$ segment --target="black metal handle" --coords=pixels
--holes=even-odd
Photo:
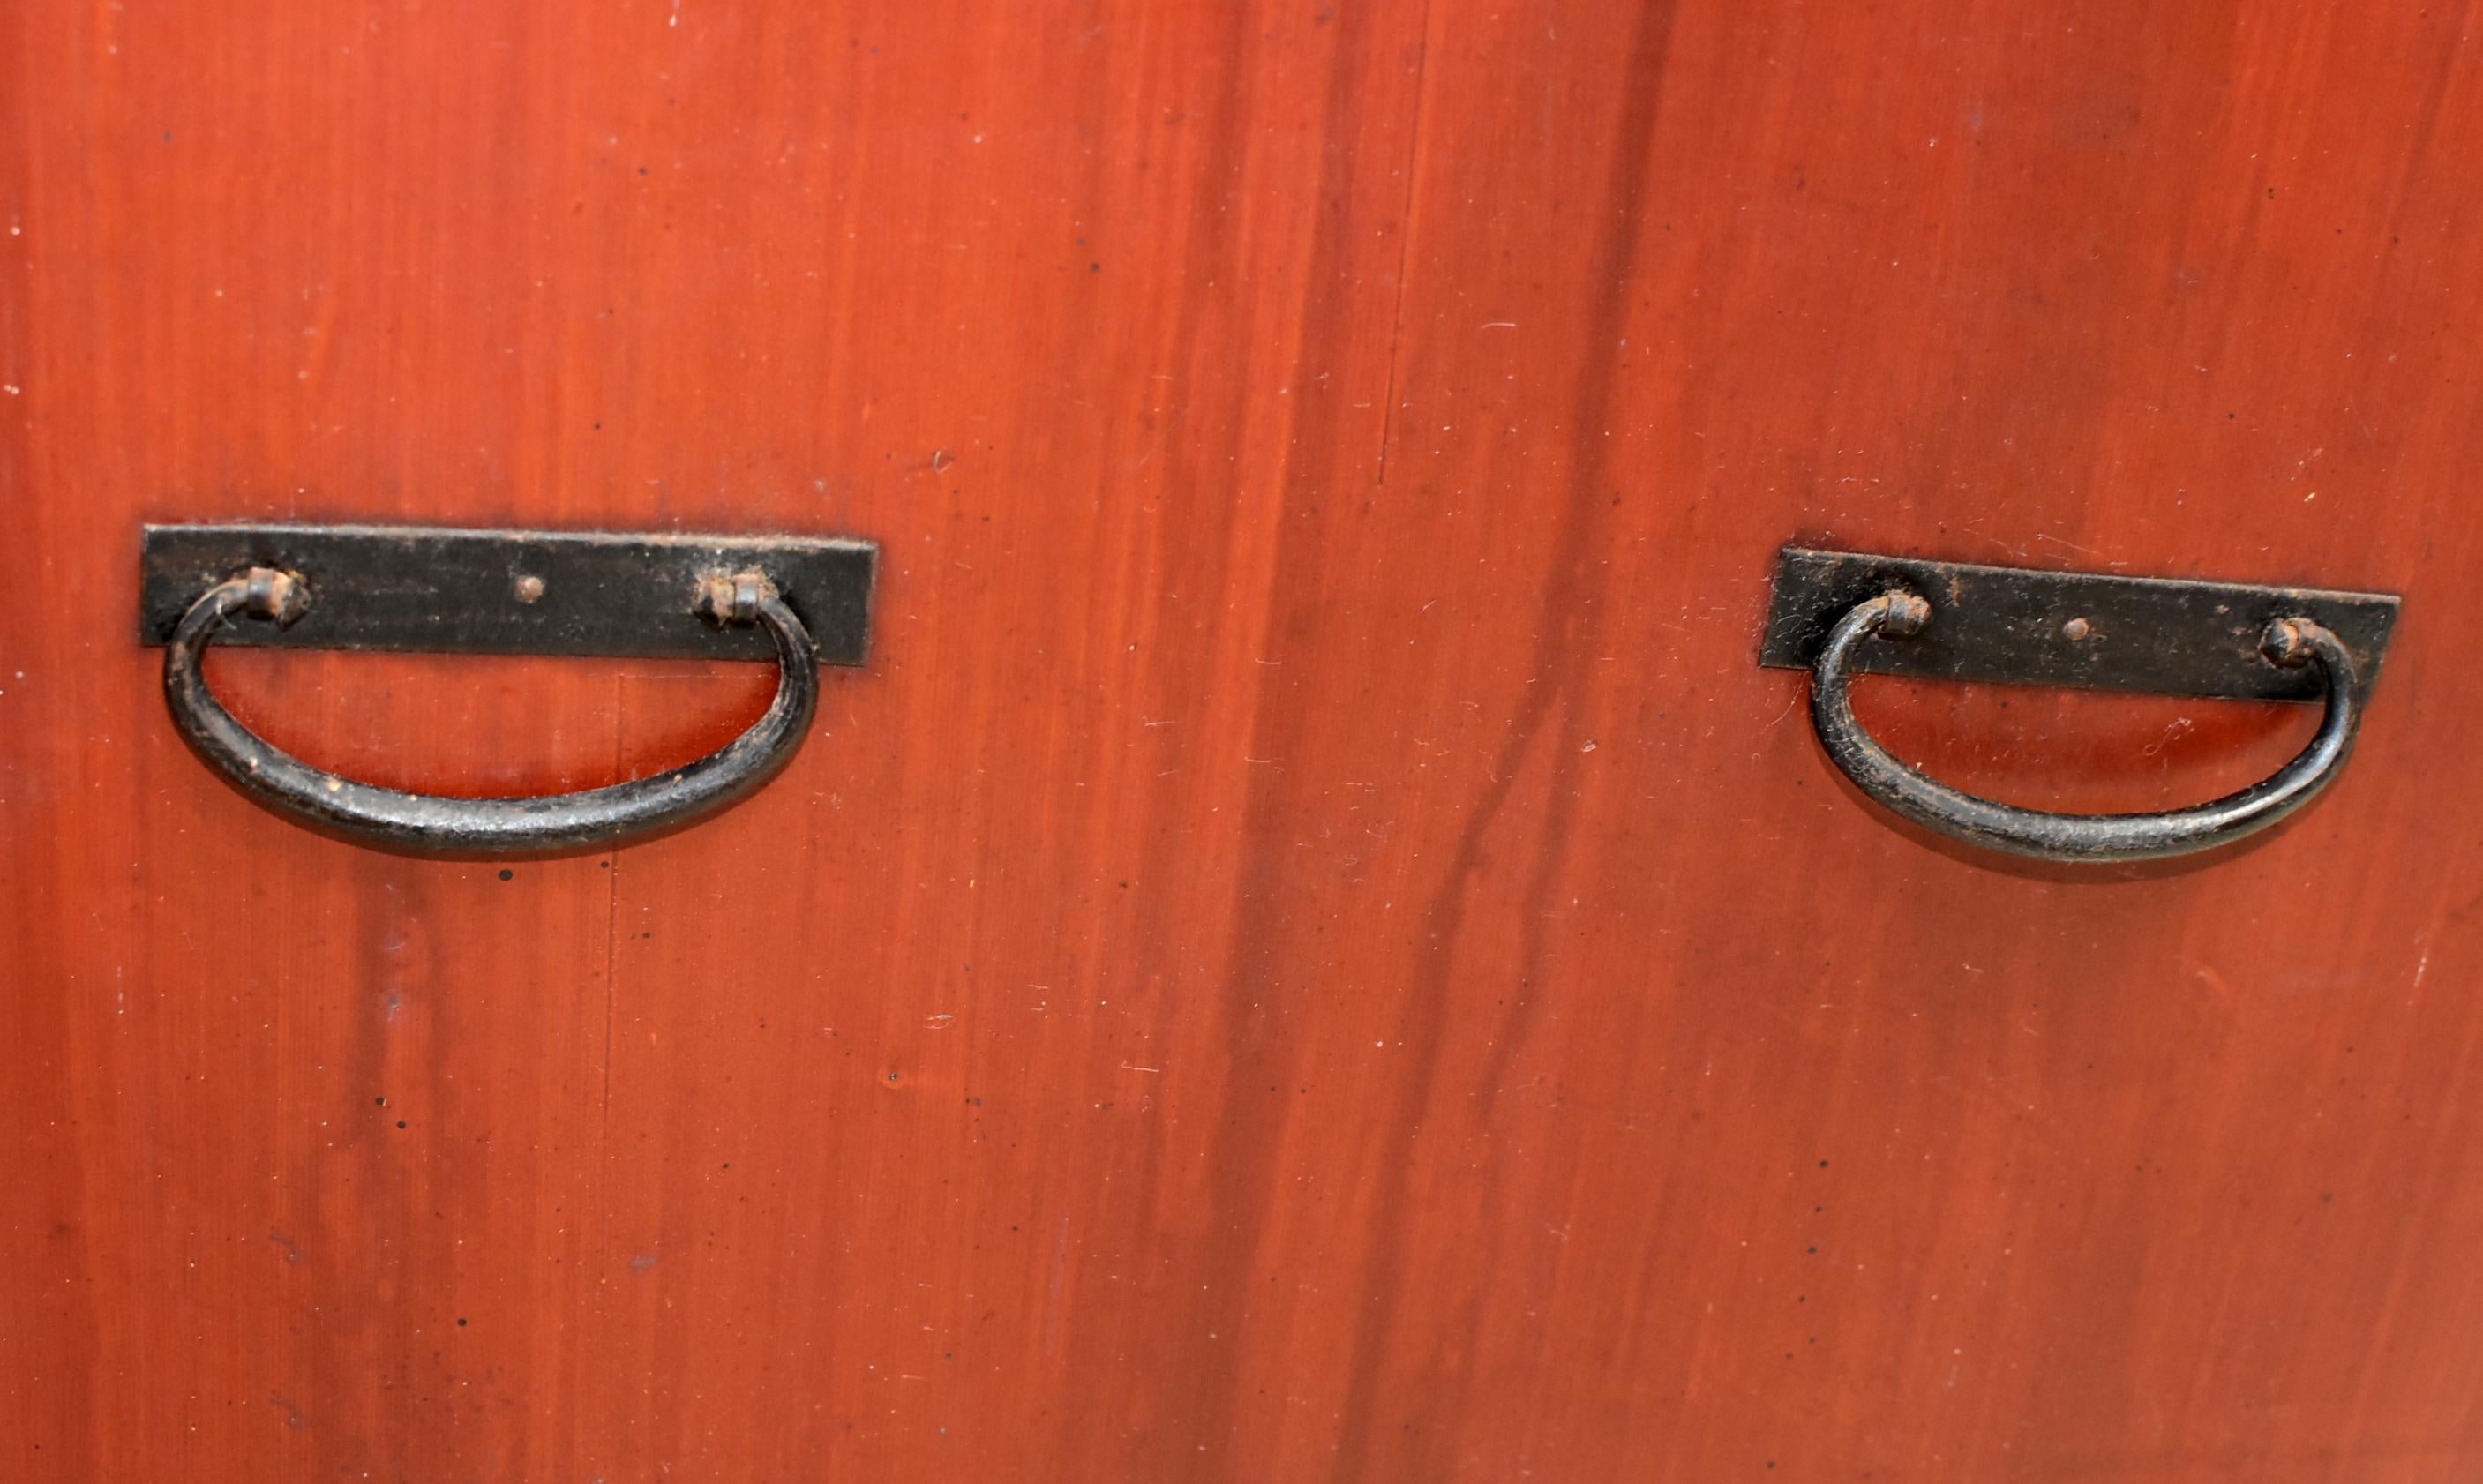
[[[1931,604],[1915,594],[1898,590],[1859,602],[1835,623],[1812,667],[1811,714],[1831,760],[1867,795],[1908,819],[1960,840],[2002,853],[2055,861],[2127,861],[2183,855],[2219,846],[2265,829],[2302,807],[2333,781],[2347,759],[2361,719],[2354,657],[2333,632],[2304,617],[2280,618],[2266,626],[2259,652],[2270,664],[2292,667],[2313,662],[2326,679],[2323,723],[2309,745],[2281,770],[2257,784],[2206,804],[2166,812],[2122,815],[2073,815],[2023,809],[1972,796],[1917,774],[1878,744],[1858,722],[1848,696],[1848,661],[1866,639],[1903,643],[1931,623]]]
[[[213,697],[200,671],[202,652],[233,614],[284,626],[300,617],[310,601],[309,589],[297,572],[256,568],[207,589],[187,610],[168,644],[163,679],[169,709],[183,738],[203,760],[254,801],[326,832],[379,848],[422,855],[544,855],[592,848],[681,826],[724,808],[758,788],[786,764],[807,735],[816,703],[818,660],[810,634],[765,577],[754,572],[711,576],[684,604],[723,623],[761,625],[773,642],[781,676],[773,702],[757,722],[726,747],[674,771],[621,784],[574,793],[520,798],[468,799],[406,793],[333,776],[281,752],[236,721]]]

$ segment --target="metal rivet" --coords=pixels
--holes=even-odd
[[[2087,639],[2093,632],[2093,626],[2086,619],[2079,617],[2069,620],[2062,627],[2062,635],[2072,642]]]
[[[539,576],[525,573],[518,578],[514,586],[515,597],[521,603],[532,603],[542,597],[546,590],[544,580]]]

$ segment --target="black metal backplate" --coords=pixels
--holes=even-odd
[[[217,636],[219,646],[767,660],[771,642],[754,626],[718,627],[692,611],[702,578],[755,570],[764,573],[810,630],[822,662],[856,666],[865,656],[877,547],[867,542],[841,539],[287,524],[149,525],[144,529],[140,628],[144,644],[163,645],[188,607],[211,586],[255,565],[298,572],[311,592],[307,611],[288,628],[266,623],[228,623]]]
[[[2274,618],[2306,616],[2336,633],[2353,655],[2365,686],[2376,677],[2398,610],[2399,598],[2386,595],[1992,567],[1788,547],[1781,554],[1760,662],[1769,667],[1809,669],[1831,625],[1858,602],[1899,587],[1929,600],[1933,619],[1920,634],[1899,643],[1869,643],[1855,650],[1856,670],[1975,681],[2244,700],[2311,702],[2324,696],[2324,684],[2313,667],[2281,668],[2260,656],[2260,633]]]

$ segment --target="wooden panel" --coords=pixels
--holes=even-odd
[[[2460,484],[2475,464],[2478,78],[2464,8],[1997,3],[1215,6],[1189,4],[34,4],[0,16],[0,488],[26,590],[0,613],[0,1473],[34,1481],[180,1478],[2465,1481],[2483,1464],[2478,938],[2483,802],[2457,741],[2483,721],[2461,633],[2479,531]],[[392,861],[302,835],[221,789],[177,745],[129,625],[142,519],[280,518],[858,533],[885,547],[872,664],[830,678],[819,735],[764,796],[697,831],[608,856],[500,868]],[[1754,665],[1774,553],[1785,541],[1955,558],[2403,592],[2406,610],[2350,774],[2300,822],[2218,861],[2094,873],[1993,865],[1894,828],[1835,782],[1801,721],[1801,677]],[[212,664],[236,709],[307,756],[389,783],[476,791],[582,785],[651,772],[727,737],[764,705],[764,672],[700,664],[250,653]],[[2273,766],[2311,725],[2294,709],[1866,681],[1865,719],[1946,779],[2037,806],[2134,808],[2202,797]]]

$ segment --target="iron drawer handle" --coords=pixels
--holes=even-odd
[[[810,633],[765,577],[754,572],[708,578],[693,597],[696,610],[722,623],[761,625],[772,639],[781,674],[773,702],[757,722],[724,748],[681,768],[638,781],[573,793],[515,798],[469,799],[407,793],[339,778],[310,766],[272,746],[234,719],[214,698],[201,674],[202,653],[224,623],[237,612],[254,621],[288,625],[308,607],[310,591],[299,574],[265,567],[208,588],[187,610],[169,642],[163,674],[168,705],[177,729],[199,756],[254,801],[329,833],[381,848],[424,855],[552,854],[605,845],[685,824],[722,809],[758,788],[786,764],[806,736],[815,708],[819,664]]]
[[[2077,815],[2023,809],[1976,797],[1936,782],[1909,768],[1873,739],[1855,715],[1848,694],[1848,662],[1856,648],[1869,638],[1903,643],[1931,623],[1931,604],[1915,594],[1897,590],[1858,603],[1834,625],[1813,665],[1811,719],[1832,761],[1865,793],[1899,815],[1956,839],[1999,852],[2046,861],[2100,862],[2136,861],[2183,855],[2226,844],[2270,827],[2309,802],[2337,775],[2348,757],[2361,719],[2355,660],[2334,632],[2303,617],[2280,618],[2268,624],[2259,644],[2262,657],[2279,667],[2316,663],[2327,681],[2322,724],[2307,747],[2274,775],[2258,783],[2206,804],[2165,812],[2121,815]]]

